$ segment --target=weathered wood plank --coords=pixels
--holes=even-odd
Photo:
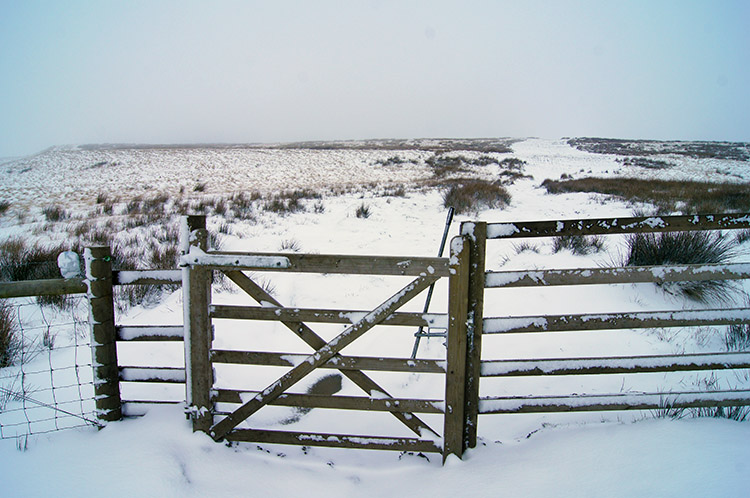
[[[682,281],[725,280],[744,279],[750,277],[750,263],[738,263],[734,264],[710,265],[684,265],[610,268],[561,269],[514,271],[491,271],[485,273],[485,287],[490,288],[572,285],[613,284],[653,282],[659,284]]]
[[[419,400],[403,398],[380,398],[345,396],[330,396],[303,394],[285,393],[269,403],[269,405],[317,408],[398,412],[403,413],[425,413],[442,414],[444,410],[444,402],[440,400]],[[246,391],[223,389],[217,389],[214,401],[218,403],[231,403],[235,404],[242,403],[242,395],[254,396],[258,393],[254,391]]]
[[[484,319],[484,334],[507,333],[599,330],[700,326],[709,325],[735,325],[745,323],[750,323],[750,309],[740,308],[728,308],[724,309],[668,311],[621,313],[561,315],[515,317],[490,317]]]
[[[669,355],[656,355],[623,357],[589,358],[534,359],[524,360],[490,360],[482,362],[482,377],[519,376],[568,375],[612,374],[651,372],[667,372],[750,368],[750,351],[742,353],[720,353]]]
[[[587,395],[532,397],[489,397],[480,399],[480,414],[493,414],[598,411],[649,410],[667,408],[691,408],[725,406],[750,406],[750,390],[736,390],[734,391],[635,393],[623,393],[603,395]]]
[[[280,308],[284,308],[277,300],[243,273],[239,271],[223,271],[226,276],[245,292],[259,303],[263,302]],[[317,351],[327,343],[303,322],[289,321],[281,321],[284,325],[308,345]],[[386,390],[361,371],[347,370],[341,370],[342,374],[353,382],[366,393],[381,392],[387,397],[391,397]],[[418,436],[424,432],[433,434],[437,436],[437,433],[418,417],[409,413],[394,413],[392,415]]]
[[[116,339],[110,247],[105,246],[84,248],[84,259],[86,267],[89,308],[89,320],[97,418],[103,421],[114,421],[122,418]]]
[[[242,429],[233,431],[226,436],[227,441],[240,442],[267,443],[312,446],[363,449],[368,449],[438,453],[442,451],[433,441],[410,438],[396,438],[376,436],[365,436],[313,433],[288,432]]]
[[[443,277],[448,275],[448,258],[426,257],[331,255],[283,253],[245,253],[223,252],[210,252],[206,255],[211,257],[214,263],[208,263],[206,267],[223,270],[232,269],[238,270],[279,271],[309,273],[384,275],[399,275],[410,276],[433,275]],[[242,256],[261,258],[281,258],[288,261],[288,265],[273,266],[251,265],[249,260],[243,265]],[[200,261],[200,255],[188,260],[189,264],[195,264]],[[225,262],[220,265],[216,262]]]
[[[460,458],[464,452],[465,415],[465,398],[468,298],[469,275],[468,266],[470,255],[470,240],[468,236],[459,236],[451,240],[451,268],[453,272],[449,281],[449,324],[447,342],[447,363],[445,395],[445,403],[443,461],[452,453]]]
[[[115,270],[113,273],[113,285],[164,285],[168,284],[172,285],[176,284],[181,286],[182,280],[182,270]]]
[[[120,382],[131,382],[160,383],[175,383],[184,384],[186,380],[185,368],[173,367],[145,367],[119,366]]]
[[[362,370],[421,373],[445,373],[445,361],[430,359],[411,359],[345,356],[336,355],[318,368],[324,368],[342,370]],[[272,352],[258,352],[223,350],[212,350],[211,357],[213,363],[222,363],[256,365],[283,366],[294,367],[309,357],[309,355],[303,354],[278,353]]]
[[[72,278],[70,279],[53,279],[7,282],[0,282],[0,299],[40,296],[57,295],[84,294],[88,291],[84,280],[80,278]]]
[[[718,229],[743,229],[750,228],[750,214],[727,214],[672,216],[634,217],[595,219],[584,219],[549,221],[539,221],[504,223],[494,223],[487,225],[487,239],[539,237],[571,235],[596,235],[677,231],[713,230]]]
[[[165,325],[161,326],[139,325],[131,325],[129,326],[117,326],[117,340],[122,341],[184,341],[184,326],[180,325]]]
[[[253,320],[305,322],[352,324],[356,322],[368,313],[368,311],[358,310],[313,309],[223,305],[212,305],[210,309],[212,318]],[[442,328],[447,328],[447,314],[433,313],[402,313],[393,314],[383,320],[380,325],[407,326],[418,326]]]
[[[208,310],[211,299],[211,272],[202,267],[188,267],[183,268],[183,292],[185,331],[184,345],[187,377],[186,382],[186,396],[189,413],[193,423],[193,431],[208,432],[213,421],[210,402],[210,391],[213,385],[213,372],[209,356],[211,344],[211,325]],[[186,216],[182,222],[182,250],[185,255],[194,248],[204,251],[207,246],[206,216]]]
[[[486,239],[487,224],[483,222],[466,222],[461,225],[461,233],[469,237],[471,243],[468,267],[468,304],[465,403],[464,443],[464,449],[476,447],[477,441],[478,409],[479,389],[481,373],[481,359],[484,309],[483,311],[485,281]]]
[[[431,276],[420,276],[368,314],[361,320],[347,328],[340,334],[317,351],[306,360],[292,369],[252,399],[244,404],[231,414],[212,426],[209,433],[214,440],[219,440],[223,438],[240,423],[270,401],[276,398],[282,393],[335,355],[342,349],[360,337],[378,323],[428,287],[440,277]]]

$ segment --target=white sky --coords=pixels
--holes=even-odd
[[[52,145],[111,142],[145,143],[256,142],[366,138],[575,136],[750,141],[750,2],[744,1],[435,1],[116,1],[68,1],[0,0],[0,157],[33,153]]]

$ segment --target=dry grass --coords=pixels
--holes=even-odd
[[[0,300],[0,368],[4,368],[13,365],[21,354],[22,344],[18,336],[19,330],[13,308],[4,301]]]
[[[507,206],[510,202],[511,196],[503,186],[499,184],[478,179],[458,179],[450,183],[443,195],[443,203],[446,208],[453,207],[457,213],[469,213],[476,212],[484,208],[489,208],[489,209]]]
[[[628,239],[628,252],[623,263],[629,266],[645,266],[683,264],[720,264],[729,262],[735,254],[733,241],[725,237],[720,233],[704,231],[689,232],[641,233],[631,235]],[[671,294],[681,295],[692,300],[704,303],[714,301],[731,302],[737,290],[731,282],[718,280],[716,281],[670,282],[661,285],[662,289]]]
[[[701,182],[653,180],[626,178],[589,178],[558,180],[547,179],[541,184],[552,194],[579,192],[598,193],[616,196],[628,201],[651,203],[666,212],[680,211],[684,214],[700,214],[742,212],[750,211],[750,189],[747,185],[729,183],[721,184]]]
[[[569,250],[576,255],[586,255],[603,251],[604,249],[604,238],[596,236],[568,235],[566,236],[558,236],[553,239],[553,252],[556,253],[565,250]]]

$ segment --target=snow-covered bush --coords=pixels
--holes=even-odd
[[[642,266],[684,264],[720,264],[729,262],[735,254],[734,243],[720,233],[704,231],[692,232],[669,232],[654,234],[633,234],[628,239],[628,252],[623,263],[628,266]],[[730,281],[704,281],[670,282],[660,285],[666,292],[704,303],[712,301],[731,301],[736,289]]]
[[[478,179],[466,179],[458,181],[452,183],[443,195],[443,202],[445,207],[453,207],[457,213],[466,213],[475,212],[484,208],[490,208],[505,207],[510,203],[511,197],[507,190],[502,185]]]

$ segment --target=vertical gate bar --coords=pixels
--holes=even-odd
[[[483,303],[485,283],[486,238],[487,230],[487,222],[464,222],[461,227],[461,234],[469,237],[471,241],[469,268],[468,301],[468,320],[465,401],[466,409],[464,431],[464,449],[477,447],[477,433],[480,377],[481,373],[481,351],[483,327]]]
[[[466,355],[467,337],[468,289],[468,270],[470,245],[470,238],[466,236],[459,236],[452,239],[451,244],[448,311],[449,315],[447,347],[447,359],[445,401],[443,460],[444,462],[450,453],[462,458],[463,453],[463,446],[465,402]]]
[[[210,401],[210,391],[213,385],[213,373],[209,355],[212,338],[209,310],[211,295],[211,273],[206,268],[183,266],[183,285],[184,337],[186,378],[186,410],[192,421],[194,431],[208,432],[213,423]],[[187,254],[192,246],[206,252],[207,245],[206,217],[201,215],[185,216],[182,221],[181,242],[183,254]]]
[[[96,412],[99,420],[104,422],[122,419],[122,406],[120,392],[117,353],[112,281],[111,253],[109,246],[85,248],[84,258],[86,267],[86,281],[89,306],[89,315]]]

